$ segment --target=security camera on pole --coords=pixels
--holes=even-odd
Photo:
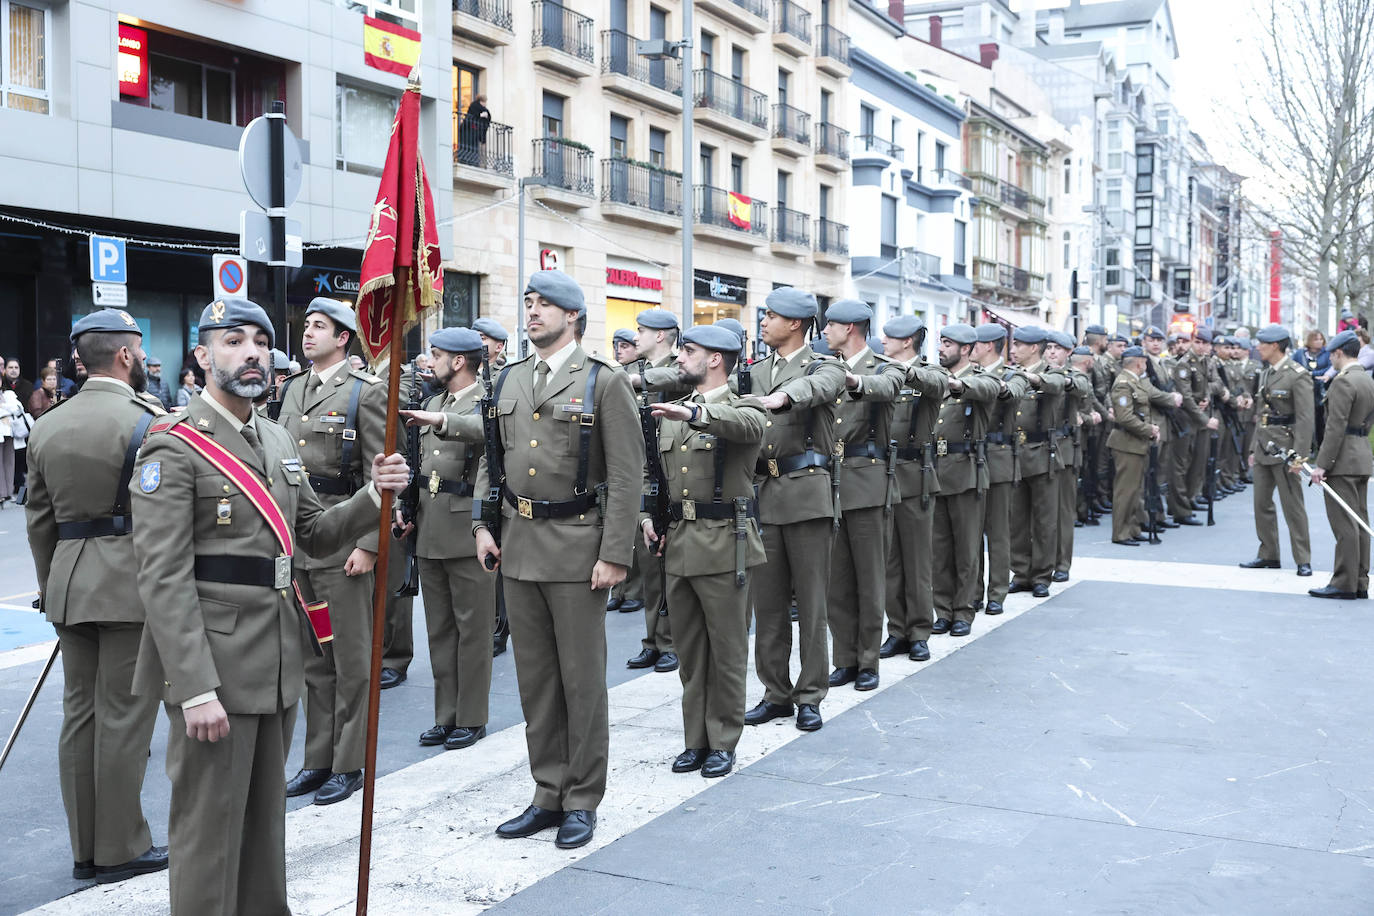
[[[287,125],[283,101],[277,100],[270,113],[252,120],[244,129],[239,146],[239,163],[245,187],[253,201],[266,212],[240,211],[240,255],[246,259],[265,263],[273,269],[277,313],[274,320],[288,356],[291,352],[286,297],[286,268],[302,266],[302,247],[300,222],[286,219],[287,208],[299,197],[303,174],[301,153],[296,137]]]

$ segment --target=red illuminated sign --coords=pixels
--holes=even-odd
[[[658,291],[662,291],[662,283],[661,279],[642,276],[635,271],[608,267],[606,271],[606,280],[608,284]]]
[[[141,98],[148,98],[148,55],[146,31],[120,22],[118,29],[117,64],[120,95]]]

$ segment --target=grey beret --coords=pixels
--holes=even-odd
[[[860,300],[852,299],[842,299],[831,304],[826,310],[826,322],[851,323],[870,321],[874,318],[872,309],[868,304]]]
[[[1071,351],[1075,346],[1074,338],[1065,332],[1056,330],[1047,331],[1046,338],[1049,343],[1053,343],[1066,350]]]
[[[823,356],[833,356],[834,354],[823,335],[811,339],[810,346],[814,353]]]
[[[636,336],[634,331],[626,328],[621,328],[614,331],[613,336],[613,341],[627,343],[632,345],[636,343]]]
[[[882,328],[884,335],[896,339],[904,339],[916,337],[925,328],[925,324],[919,317],[912,315],[905,315],[892,318]]]
[[[134,318],[125,311],[119,309],[107,308],[85,315],[73,325],[69,338],[70,342],[74,344],[80,335],[89,332],[135,333],[142,337],[142,332]]]
[[[883,343],[881,337],[874,335],[870,335],[866,340],[867,345],[873,352],[881,354],[883,351]]]
[[[743,341],[747,335],[744,327],[740,322],[735,319],[726,317],[715,322],[715,326],[726,328],[734,333]]]
[[[315,297],[308,305],[305,312],[306,317],[314,313],[324,314],[339,326],[356,333],[357,329],[357,321],[356,314],[352,307],[343,302],[325,297]]]
[[[1110,335],[1109,340],[1113,342],[1129,343],[1129,339],[1124,335],[1118,333]]]
[[[1194,332],[1194,337],[1205,342],[1212,342],[1213,336],[1211,329],[1205,326],[1198,326]]]
[[[714,324],[692,326],[682,334],[683,342],[697,345],[718,352],[738,353],[742,347],[742,342],[739,335],[727,328]]]
[[[1358,341],[1358,337],[1353,330],[1345,330],[1334,336],[1327,344],[1325,348],[1326,352],[1333,352],[1343,347],[1353,341]]]
[[[672,312],[659,308],[653,308],[640,311],[636,317],[637,325],[652,330],[671,330],[679,327],[678,317]]]
[[[1144,358],[1146,355],[1142,347],[1138,346],[1132,346],[1125,349],[1122,354],[1122,358]]]
[[[1258,342],[1271,343],[1277,343],[1291,340],[1291,336],[1288,330],[1284,326],[1276,324],[1271,324],[1257,331],[1255,338]]]
[[[996,342],[1004,340],[1007,335],[1007,331],[1005,327],[999,323],[995,322],[989,322],[975,327],[978,342]]]
[[[1027,325],[1016,328],[1013,333],[1012,339],[1017,342],[1036,344],[1045,343],[1048,339],[1045,329],[1041,327],[1033,325]]]
[[[429,339],[430,347],[452,353],[468,353],[482,350],[484,346],[479,333],[473,329],[461,327],[448,327],[440,329],[432,334]]]
[[[1093,352],[1088,346],[1079,346],[1074,348],[1073,348],[1071,352],[1073,356],[1092,356]]]
[[[274,371],[285,371],[289,370],[290,361],[285,353],[279,349],[273,348],[271,351],[271,369]]]
[[[790,287],[781,287],[772,291],[765,299],[765,307],[781,317],[791,319],[802,319],[815,318],[818,313],[818,305],[814,294]]]
[[[586,312],[585,297],[580,286],[568,275],[560,270],[539,270],[531,275],[525,293],[536,293],[556,306],[565,310],[582,314]]]
[[[972,344],[977,341],[977,333],[975,328],[969,324],[955,323],[941,329],[940,336],[951,340],[960,345]]]
[[[275,345],[275,330],[266,312],[257,304],[249,300],[241,298],[226,298],[213,301],[202,311],[198,324],[198,330],[228,329],[250,324],[259,327],[267,333],[270,347]]]
[[[1154,338],[1163,340],[1167,338],[1165,333],[1156,326],[1151,325],[1145,331],[1142,337]]]
[[[1106,335],[1108,332],[1105,326],[1098,324],[1089,324],[1084,330],[1084,334],[1101,335]]]
[[[494,340],[503,342],[508,340],[509,334],[505,327],[493,318],[489,317],[478,317],[471,325],[472,329]]]

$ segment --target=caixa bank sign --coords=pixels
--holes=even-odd
[[[349,294],[356,295],[360,288],[360,281],[357,275],[345,273],[325,271],[312,274],[314,294]]]

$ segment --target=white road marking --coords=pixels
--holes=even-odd
[[[51,653],[56,640],[51,640],[46,642],[39,643],[0,653],[0,670],[11,668],[39,661],[45,661]]]
[[[1266,779],[1276,775],[1311,766],[1329,762],[1322,760],[1314,760],[1305,763],[1292,766],[1254,777],[1255,780]]]

